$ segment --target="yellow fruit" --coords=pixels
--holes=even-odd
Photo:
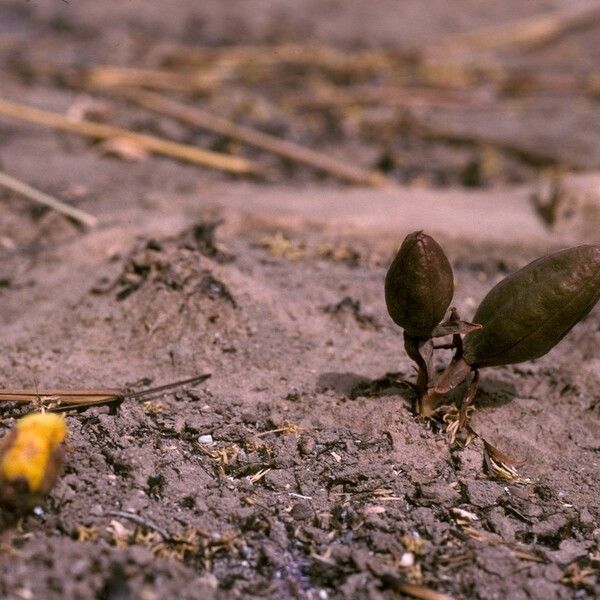
[[[67,426],[63,417],[52,413],[35,413],[20,419],[15,426],[0,442],[0,502],[18,508],[29,507],[50,491],[55,483],[62,464],[64,449],[63,443],[67,435]]]

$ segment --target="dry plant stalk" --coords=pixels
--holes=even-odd
[[[429,87],[419,87],[412,85],[388,85],[358,84],[349,86],[323,85],[314,90],[290,93],[284,96],[283,103],[294,110],[301,109],[316,109],[346,107],[352,105],[367,105],[390,106],[405,108],[436,107],[465,107],[480,108],[490,105],[489,100],[462,93],[462,90],[444,89],[433,89]]]
[[[215,90],[218,86],[220,81],[216,74],[204,73],[195,70],[187,72],[176,72],[163,70],[106,66],[99,66],[86,71],[79,83],[89,88],[100,89],[108,89],[126,87],[144,87],[172,91],[195,92],[207,92]]]
[[[438,592],[422,585],[415,584],[397,580],[396,578],[391,579],[387,577],[385,583],[389,583],[394,590],[402,594],[421,600],[453,600],[453,598],[446,594]]]
[[[105,124],[84,120],[77,121],[55,112],[37,109],[21,103],[12,102],[0,97],[0,116],[5,116],[50,127],[55,129],[77,133],[95,139],[105,139],[122,138],[127,139],[144,149],[151,152],[168,156],[204,166],[232,173],[261,175],[264,170],[260,165],[249,160],[174,142],[154,136],[135,132],[125,129]]]
[[[592,74],[589,78],[573,77],[565,73],[540,76],[539,72],[516,70],[489,60],[481,60],[476,56],[469,56],[469,62],[449,57],[445,45],[435,46],[414,63],[415,57],[409,53],[375,50],[343,52],[336,48],[324,45],[281,44],[265,46],[237,46],[222,48],[204,48],[170,45],[160,53],[165,64],[185,68],[210,64],[214,77],[218,79],[219,68],[230,76],[243,77],[245,67],[259,68],[267,74],[269,68],[281,66],[308,66],[340,74],[358,76],[369,73],[386,74],[394,79],[399,75],[402,82],[413,68],[425,85],[429,84],[439,89],[431,90],[431,96],[427,96],[427,88],[399,88],[364,84],[346,86],[338,92],[336,88],[322,91],[325,96],[300,94],[288,96],[290,105],[303,107],[374,103],[404,106],[436,105],[469,102],[476,106],[487,103],[482,98],[448,98],[438,95],[441,89],[455,89],[470,88],[486,79],[501,85],[515,77],[519,79],[527,77],[529,84],[537,91],[598,94],[598,82]],[[574,15],[572,19],[563,20],[555,37],[574,31],[574,20],[581,27],[593,26],[598,20],[598,8],[592,8],[589,24],[585,19],[586,8],[581,16]],[[157,89],[169,89],[167,85],[151,85],[151,79],[148,75],[148,81],[134,87],[153,87]],[[135,68],[130,75],[133,82],[139,77]],[[449,40],[447,44],[457,43],[466,35]],[[538,41],[546,43],[553,40],[549,36]],[[531,19],[550,19],[548,14]],[[113,77],[113,87],[117,87],[118,77]],[[481,32],[481,39],[488,40],[487,34]],[[554,19],[560,22],[560,14],[554,14]],[[501,28],[514,29],[513,24]],[[120,87],[130,85],[125,81]],[[566,9],[567,14],[574,9]]]
[[[32,201],[50,208],[88,227],[95,227],[99,221],[92,215],[69,205],[44,193],[17,179],[5,173],[0,171],[0,186],[10,190]]]
[[[206,48],[181,45],[170,45],[163,53],[165,63],[179,65],[197,65],[213,62],[228,66],[243,67],[248,64],[266,67],[282,64],[303,66],[308,65],[342,74],[378,70],[392,69],[398,58],[388,51],[366,50],[349,53],[334,47],[321,44],[303,44],[285,43],[272,45],[233,46],[222,48]],[[405,60],[406,56],[399,56],[400,60]]]
[[[204,110],[181,103],[160,94],[141,90],[121,89],[118,93],[139,105],[159,113],[168,115],[195,126],[237,140],[296,162],[310,166],[338,178],[352,183],[371,186],[383,186],[392,184],[384,176],[377,172],[363,169],[331,157],[325,154],[246,126],[237,124],[227,119]]]
[[[181,380],[135,392],[121,388],[84,389],[77,390],[55,389],[8,389],[0,390],[0,402],[13,402],[25,404],[30,403],[36,405],[36,408],[57,412],[72,410],[113,403],[129,399],[142,399],[155,394],[187,385],[199,384],[207,379],[212,375],[207,373],[190,378]]]
[[[490,50],[506,47],[519,47],[526,50],[533,50],[556,40],[571,32],[592,27],[600,23],[600,6],[595,2],[580,6],[576,6],[564,8],[519,20],[515,22],[497,26],[485,27],[470,33],[457,36],[435,47],[433,51],[446,52],[450,50],[467,51]]]
[[[69,390],[61,389],[34,390],[30,389],[8,389],[0,391],[0,402],[12,402],[24,404],[32,403],[38,404],[42,407],[58,405],[63,406],[78,405],[82,403],[88,403],[92,404],[106,402],[115,399],[121,394],[121,390],[115,388],[110,389]]]

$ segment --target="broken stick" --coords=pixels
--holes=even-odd
[[[581,6],[571,6],[540,14],[511,23],[495,26],[485,27],[470,33],[459,35],[436,46],[431,50],[444,53],[450,50],[467,51],[490,50],[509,47],[520,47],[528,50],[532,50],[556,40],[571,32],[592,27],[600,23],[600,6],[596,2],[585,4]]]
[[[24,104],[13,102],[0,98],[0,116],[5,116],[50,127],[56,129],[73,132],[95,139],[109,139],[120,138],[129,140],[145,150],[228,172],[240,174],[262,174],[265,170],[259,165],[249,160],[170,141],[162,138],[88,120],[75,120],[61,114],[32,107]]]
[[[134,399],[139,400],[160,393],[187,385],[195,385],[204,381],[211,377],[210,372],[190,378],[177,381],[135,392],[128,389],[118,388],[86,389],[76,390],[54,389],[41,390],[33,389],[8,389],[0,390],[0,402],[13,402],[23,404],[36,402],[54,412],[73,410],[109,404]]]
[[[101,89],[109,89],[117,87],[147,87],[173,91],[196,92],[206,92],[213,91],[219,84],[218,77],[213,74],[200,72],[196,70],[188,72],[175,72],[167,70],[158,70],[135,68],[103,66],[92,68],[83,75],[81,82],[88,88]]]
[[[40,191],[21,181],[5,173],[0,171],[0,186],[10,190],[32,201],[50,208],[88,227],[92,227],[96,226],[98,222],[97,218],[88,213],[73,207]]]
[[[296,162],[308,165],[345,181],[357,184],[379,187],[392,184],[389,180],[379,173],[351,165],[322,153],[236,123],[207,111],[178,102],[160,94],[141,90],[121,89],[117,93],[139,105],[159,113],[164,114],[209,131],[238,140]]]

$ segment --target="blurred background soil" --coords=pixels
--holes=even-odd
[[[480,439],[465,448],[450,446],[439,429],[416,422],[411,411],[413,369],[402,348],[402,333],[387,316],[382,293],[385,271],[404,234],[423,227],[443,244],[456,271],[456,306],[467,319],[492,285],[545,250],[599,239],[600,199],[600,2],[359,0],[39,1],[4,0],[0,5],[0,170],[97,217],[99,225],[89,229],[0,187],[0,379],[3,387],[143,387],[208,372],[208,382],[151,399],[69,414],[71,438],[65,474],[40,511],[5,529],[0,540],[0,598],[21,598],[392,598],[438,592],[456,598],[590,598],[599,596],[600,315],[597,308],[550,354],[536,362],[484,371],[474,419],[476,429],[499,448],[523,460],[520,482],[493,479],[484,469]],[[95,121],[235,158],[253,173],[232,173],[150,153],[137,138],[83,136],[26,121],[27,106],[66,115],[76,124]],[[259,131],[321,153],[301,162],[261,147]],[[7,403],[0,416],[4,432],[22,409]],[[172,101],[201,112],[188,119],[174,116]],[[219,116],[239,129],[225,133]]]

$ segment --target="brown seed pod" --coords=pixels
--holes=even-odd
[[[451,266],[443,250],[434,239],[421,231],[409,234],[405,239],[387,273],[385,283],[385,296],[388,312],[396,324],[403,328],[408,336],[421,339],[430,337],[433,330],[442,320],[451,302],[454,289],[453,274]]]
[[[536,359],[547,353],[570,331],[573,326],[589,313],[600,298],[600,245],[581,245],[540,258],[504,279],[489,292],[478,308],[474,320],[483,326],[481,330],[469,333],[464,339],[464,360],[474,368],[511,364]]]

